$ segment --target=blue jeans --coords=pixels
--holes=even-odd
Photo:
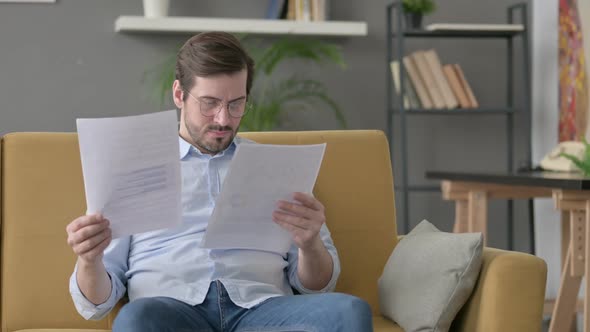
[[[203,303],[195,306],[167,297],[142,298],[126,304],[121,310],[114,321],[113,332],[166,332],[203,332],[224,331],[248,332],[261,331],[318,332],[322,331],[361,332],[372,332],[372,315],[369,305],[363,300],[353,296],[339,293],[325,293],[321,294],[282,296],[269,299],[250,309],[241,308],[231,301],[224,287],[218,280],[212,284]]]

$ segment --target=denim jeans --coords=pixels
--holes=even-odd
[[[123,307],[114,321],[113,332],[166,332],[224,332],[228,331],[245,332],[264,331],[287,332],[337,332],[372,332],[372,315],[369,305],[363,300],[353,296],[339,293],[283,296],[271,298],[250,309],[241,308],[231,301],[224,287],[218,280],[212,284],[203,303],[195,306],[167,297],[142,298],[128,303]]]

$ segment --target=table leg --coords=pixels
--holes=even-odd
[[[468,196],[468,232],[482,232],[484,241],[484,247],[487,243],[487,193],[483,191],[469,191]]]
[[[576,331],[576,305],[581,281],[588,267],[586,250],[590,250],[586,244],[587,232],[590,228],[586,226],[589,211],[575,210],[562,214],[562,251],[567,250],[566,256],[562,263],[562,269],[561,280],[558,294],[551,320],[549,332]],[[585,303],[585,311],[588,309]],[[588,332],[585,327],[585,332]]]
[[[455,233],[464,233],[468,231],[468,200],[455,200],[455,221],[453,231]]]
[[[584,226],[584,245],[580,245],[584,247],[584,252],[584,265],[585,283],[584,306],[584,325],[584,332],[590,332],[590,281],[588,277],[590,274],[590,228],[589,224],[590,220],[590,201],[586,201],[586,205],[584,219],[580,224]]]
[[[571,231],[571,226],[570,210],[562,210],[561,213],[561,261],[560,263],[561,267],[561,271],[563,271],[566,262],[568,249],[570,245]],[[573,314],[571,321],[571,326],[569,332],[577,332],[577,309]]]
[[[572,248],[569,247],[561,276],[561,280],[559,289],[549,328],[549,332],[558,332],[569,331],[572,327],[572,313],[574,313],[582,277],[575,277],[571,275],[570,271],[572,263]]]

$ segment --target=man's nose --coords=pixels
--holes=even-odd
[[[215,122],[222,126],[228,125],[230,121],[230,117],[228,108],[227,104],[223,104],[216,114],[214,118]]]

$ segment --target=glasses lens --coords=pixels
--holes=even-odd
[[[243,100],[238,100],[228,104],[228,108],[229,114],[233,117],[240,117],[244,115],[245,111],[245,101]]]
[[[223,103],[221,100],[208,98],[196,98],[199,102],[200,110],[202,115],[209,117],[214,116],[223,108]],[[230,116],[237,118],[241,117],[245,114],[246,110],[246,101],[243,99],[241,99],[227,104],[227,109]]]
[[[200,102],[200,109],[202,114],[206,116],[211,116],[215,114],[217,110],[221,107],[221,101],[213,99],[203,98],[199,100]]]

